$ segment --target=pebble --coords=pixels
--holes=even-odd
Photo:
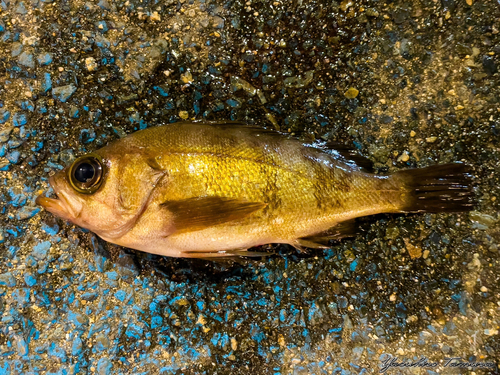
[[[31,287],[37,284],[37,279],[30,273],[26,273],[24,276],[24,280],[27,286]]]
[[[39,211],[40,213],[40,208],[36,207],[29,207],[25,206],[21,208],[21,209],[17,211],[16,215],[16,219],[19,220],[24,220],[29,219],[36,215]]]
[[[485,329],[484,332],[485,335],[489,336],[498,335],[499,331],[496,329]]]
[[[8,141],[11,133],[14,128],[15,127],[9,126],[1,130],[0,131],[0,143],[4,143]],[[1,117],[1,113],[0,115]]]
[[[16,280],[14,277],[11,272],[5,272],[7,273],[0,274],[0,286],[3,286],[12,287],[16,286]]]
[[[482,64],[484,72],[491,76],[497,72],[497,67],[495,62],[493,58],[489,56],[484,56],[482,60]]]
[[[96,24],[97,28],[103,33],[106,33],[109,29],[107,24],[106,21],[97,21]]]
[[[410,159],[408,151],[403,151],[403,153],[398,157],[397,161],[402,162],[406,162]]]
[[[189,71],[185,72],[187,73],[181,74],[181,81],[186,84],[188,84],[192,83],[193,79],[192,73]]]
[[[37,60],[40,65],[44,66],[48,65],[52,62],[53,58],[53,55],[50,53],[41,53],[40,55],[39,53]]]
[[[18,355],[23,356],[27,355],[29,351],[28,345],[25,339],[21,337],[17,337],[15,341],[16,341],[16,347],[18,354]]]
[[[12,164],[17,164],[19,161],[20,156],[20,152],[16,150],[16,151],[11,152],[6,155],[6,159]]]
[[[97,70],[97,68],[98,66],[94,57],[89,57],[85,59],[85,61],[86,69],[90,72]]]
[[[471,211],[469,214],[469,218],[470,218],[472,222],[474,222],[476,228],[483,230],[485,230],[494,226],[497,221],[497,219],[491,215],[479,212],[480,211]]]
[[[344,93],[344,96],[348,99],[353,99],[357,97],[360,91],[355,88],[351,87]]]
[[[0,124],[2,124],[6,122],[9,118],[10,116],[10,112],[2,109],[0,109]]]
[[[308,86],[312,81],[314,77],[314,70],[311,70],[304,73],[304,77],[289,77],[287,78],[283,81],[285,86],[291,88],[303,88]]]
[[[56,87],[52,89],[52,95],[59,100],[64,103],[65,102],[70,98],[77,89],[75,85],[71,84],[68,85]]]
[[[12,122],[15,127],[19,127],[27,124],[27,117],[25,113],[20,112],[16,112],[13,116]]]
[[[108,375],[110,374],[113,367],[112,363],[111,362],[108,357],[104,357],[100,359],[97,365],[97,373],[100,375]]]
[[[51,247],[51,243],[49,241],[45,241],[38,244],[33,248],[32,255],[39,260],[42,260],[46,258],[47,254]]]
[[[51,74],[49,73],[44,73],[43,78],[41,85],[41,87],[44,93],[45,93],[52,89],[52,85]]]
[[[34,68],[35,66],[35,60],[34,62],[33,54],[26,51],[19,55],[18,61],[20,64],[29,68]]]

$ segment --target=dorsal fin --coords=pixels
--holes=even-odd
[[[319,146],[323,149],[331,151],[338,154],[343,157],[347,163],[354,164],[359,167],[363,171],[372,173],[374,169],[373,168],[373,163],[367,158],[359,154],[358,150],[353,147],[337,142],[333,141],[329,141]]]

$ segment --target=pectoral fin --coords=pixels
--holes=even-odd
[[[199,197],[180,200],[163,202],[162,206],[173,214],[173,225],[175,233],[190,232],[204,229],[213,226],[242,219],[257,211],[263,209],[267,204],[259,202],[251,202],[243,200],[221,197]]]

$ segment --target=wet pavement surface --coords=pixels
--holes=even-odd
[[[0,0],[0,374],[333,374],[377,373],[390,357],[409,362],[425,358],[429,361],[414,369],[390,368],[386,373],[499,373],[500,345],[499,229],[500,171],[500,1],[387,1],[226,1],[101,1]],[[158,257],[107,244],[90,233],[53,217],[35,206],[34,198],[48,187],[48,176],[79,156],[138,129],[189,119],[241,121],[294,134],[305,141],[332,140],[353,147],[373,162],[378,173],[462,161],[473,167],[478,205],[474,212],[459,214],[380,215],[359,220],[359,236],[304,255],[286,246],[271,246],[279,254],[257,262],[226,264]],[[471,370],[455,367],[461,361],[471,363]],[[462,358],[447,364],[445,358]]]

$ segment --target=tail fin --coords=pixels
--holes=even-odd
[[[428,212],[432,213],[443,212],[460,212],[473,210],[475,205],[474,195],[472,189],[472,181],[471,168],[465,164],[457,163],[453,163],[422,168],[406,170],[394,173],[394,177],[401,179],[409,191],[409,194],[404,198],[404,202],[401,212]]]

